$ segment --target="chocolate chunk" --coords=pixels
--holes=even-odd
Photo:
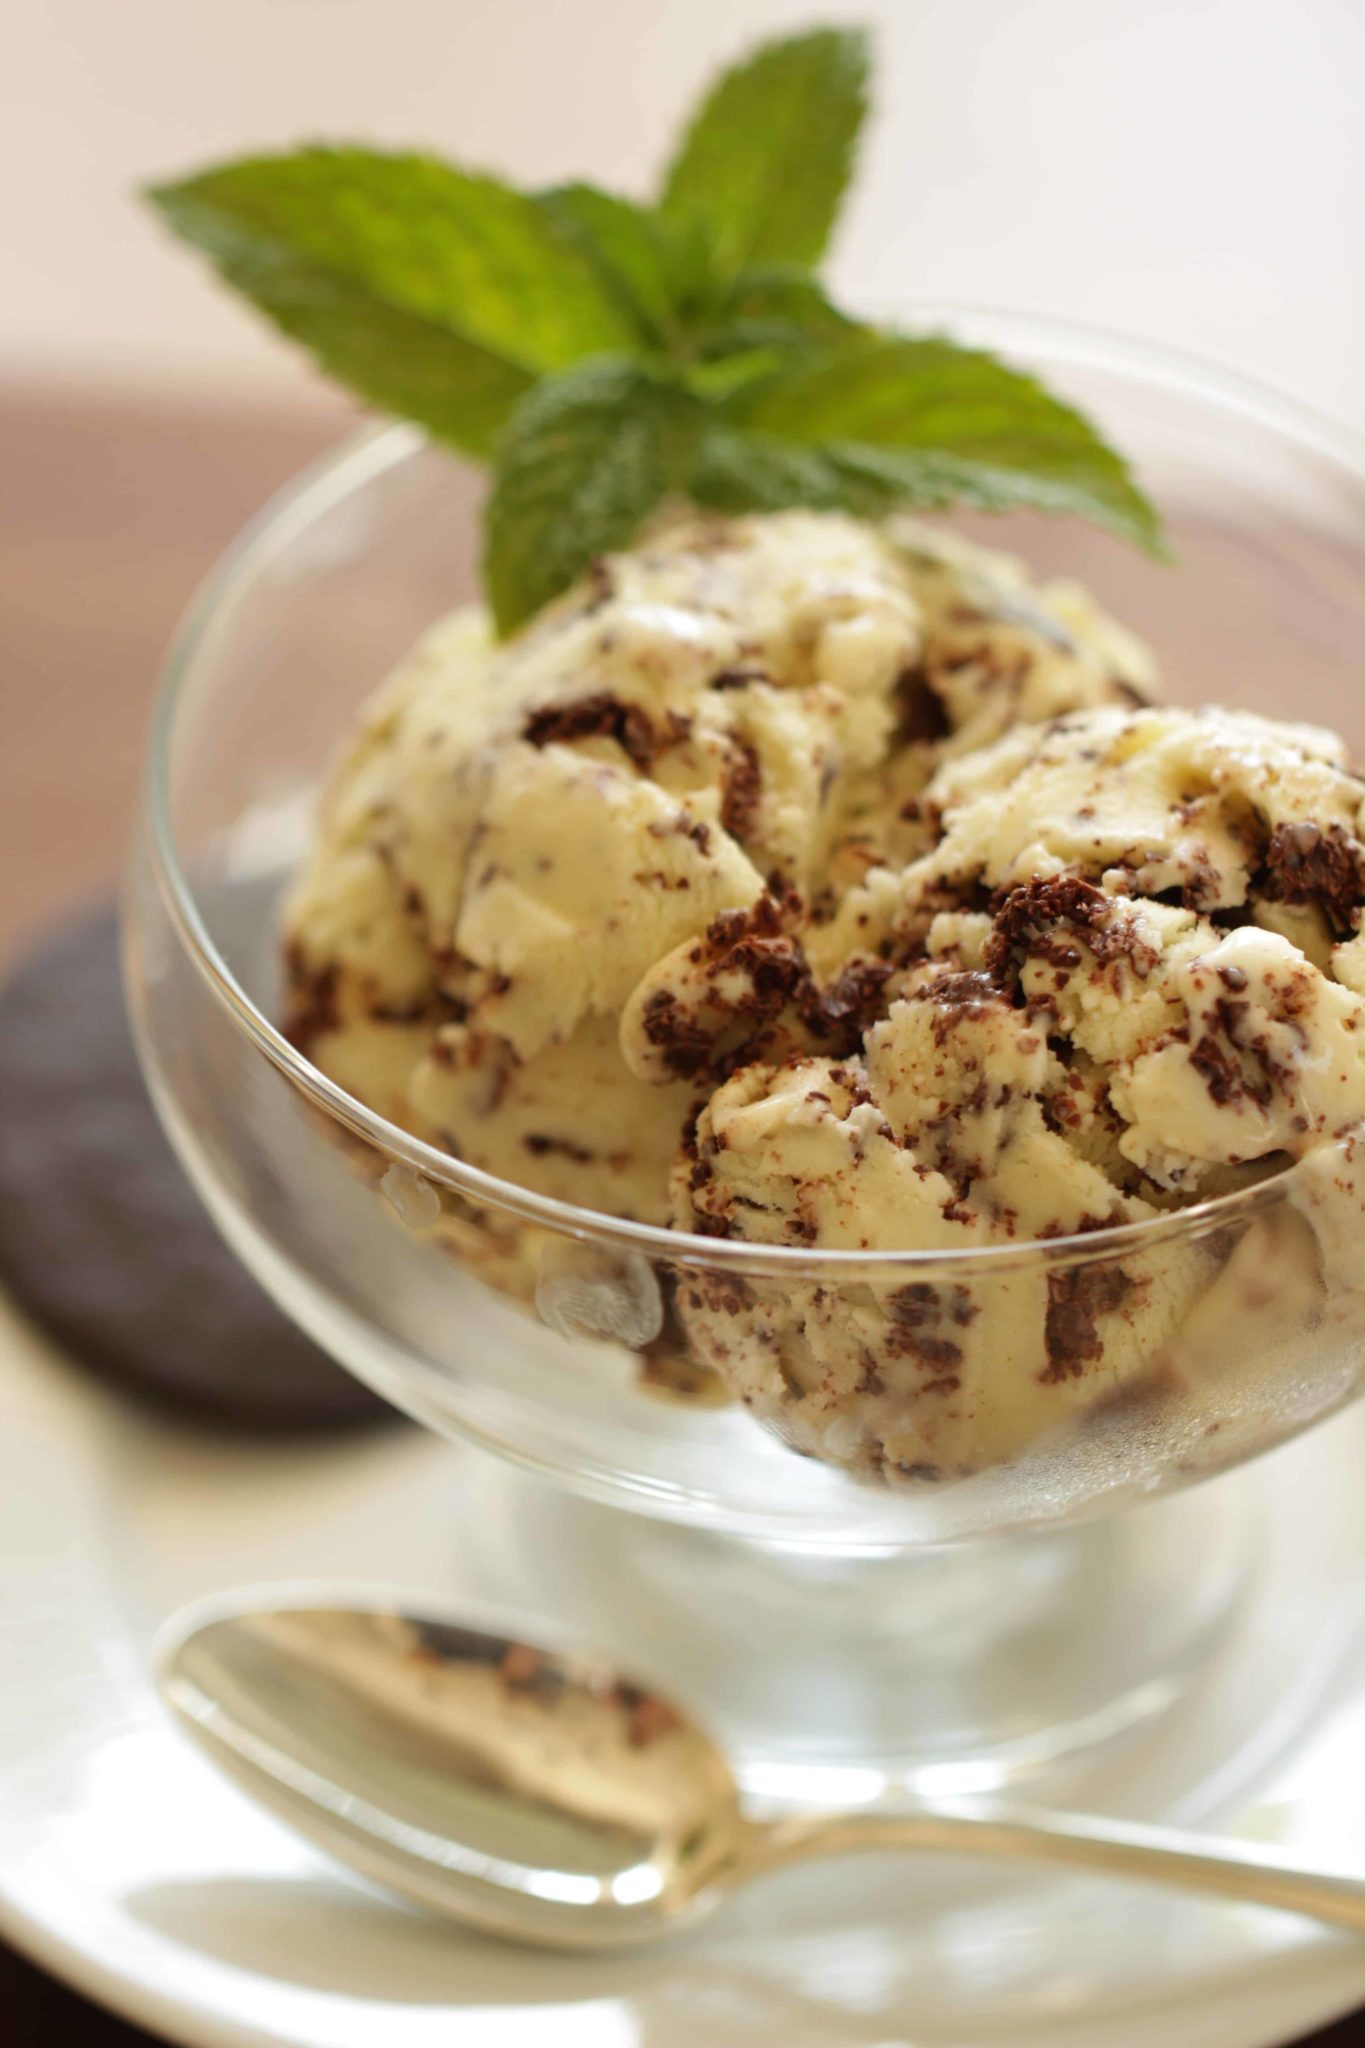
[[[0,996],[0,1274],[21,1305],[81,1362],[136,1392],[221,1422],[274,1431],[344,1424],[391,1413],[385,1403],[321,1352],[278,1311],[225,1246],[175,1160],[148,1099],[127,1026],[120,985],[116,916],[107,909],[67,929],[18,966]]]
[[[736,840],[743,841],[752,829],[762,798],[762,773],[758,755],[754,747],[746,740],[736,738],[731,740],[731,753],[726,769],[721,808],[721,821],[726,831]]]
[[[800,1003],[801,1017],[816,1038],[829,1043],[836,1057],[846,1057],[858,1051],[865,1031],[883,1015],[883,990],[894,969],[891,963],[869,954],[858,954],[849,959],[831,983],[819,990],[812,984]]]
[[[686,734],[671,727],[669,735],[659,736],[647,715],[639,705],[626,703],[608,692],[599,692],[570,702],[549,704],[530,714],[523,727],[523,737],[537,749],[556,742],[567,743],[587,737],[606,736],[616,741],[639,771],[648,771],[657,755]]]
[[[893,700],[898,716],[892,745],[901,747],[918,742],[933,742],[945,737],[951,728],[942,700],[933,688],[923,663],[902,670],[893,689]]]
[[[694,819],[688,811],[682,810],[667,822],[656,820],[646,824],[646,831],[652,838],[663,839],[674,834],[689,838],[704,855],[709,852],[711,840],[710,828],[705,822]]]
[[[1097,1328],[1098,1316],[1118,1310],[1132,1291],[1133,1283],[1127,1274],[1112,1265],[1098,1263],[1086,1266],[1060,1268],[1048,1275],[1048,1300],[1045,1321],[1045,1346],[1048,1364],[1039,1377],[1043,1383],[1055,1383],[1082,1374],[1085,1365],[1101,1358],[1103,1347]]]
[[[964,1290],[954,1287],[946,1297],[944,1291],[931,1283],[911,1283],[896,1291],[888,1300],[889,1324],[884,1345],[892,1358],[911,1356],[930,1373],[925,1392],[955,1392],[959,1383],[956,1372],[963,1362],[962,1346],[943,1329],[948,1322],[961,1327],[964,1321],[956,1299]]]
[[[913,996],[916,1001],[932,1004],[935,1012],[931,1026],[935,1042],[941,1046],[964,1019],[981,1017],[988,1009],[1001,1007],[1003,1000],[1002,992],[986,973],[976,970],[946,972],[915,990]]]
[[[1172,899],[1181,907],[1199,913],[1205,913],[1214,904],[1221,888],[1221,878],[1207,855],[1207,850],[1196,846],[1192,851],[1186,881]]]
[[[286,989],[282,1033],[305,1058],[311,1058],[318,1039],[338,1029],[340,1024],[337,1002],[339,971],[335,962],[316,969],[309,966],[302,948],[297,941],[291,941],[285,950]]]
[[[893,965],[873,955],[854,955],[825,988],[816,983],[800,940],[787,927],[803,913],[800,896],[769,891],[747,908],[719,912],[690,953],[691,965],[702,970],[706,991],[700,997],[700,1012],[668,988],[655,989],[644,1002],[641,1023],[647,1041],[663,1053],[664,1063],[675,1076],[720,1082],[750,1060],[772,1055],[775,1039],[789,1052],[795,1027],[801,1026],[818,1047],[841,1059],[858,1052],[865,1029],[883,1013],[882,994]]]
[[[558,1154],[576,1163],[588,1163],[596,1156],[590,1149],[566,1138],[540,1133],[527,1133],[523,1138],[523,1145],[532,1156],[539,1157]]]
[[[864,1350],[862,1354],[860,1376],[854,1388],[854,1393],[878,1395],[885,1392],[885,1383],[876,1359],[870,1351]]]
[[[1355,930],[1356,916],[1365,895],[1365,848],[1335,823],[1325,829],[1311,822],[1276,825],[1267,846],[1262,867],[1252,882],[1252,891],[1267,900],[1292,904],[1314,903],[1320,907],[1337,935],[1343,936]]]
[[[700,1075],[712,1051],[712,1034],[679,1004],[673,992],[665,988],[654,991],[646,1000],[642,1014],[642,1027],[647,1041],[662,1052],[668,1069],[679,1078],[688,1079]]]
[[[1242,1065],[1212,1032],[1205,1032],[1189,1048],[1189,1062],[1220,1109],[1240,1100],[1246,1093],[1242,1084]]]
[[[1213,1102],[1220,1107],[1248,1098],[1267,1106],[1278,1088],[1293,1088],[1293,1076],[1273,1054],[1267,1034],[1247,1029],[1255,1020],[1250,1002],[1223,995],[1213,1004],[1213,1016],[1218,1033],[1204,1032],[1190,1049],[1190,1063],[1203,1079]]]
[[[1069,971],[1081,963],[1077,940],[1082,941],[1101,965],[1126,956],[1139,978],[1145,978],[1160,957],[1156,949],[1139,937],[1129,916],[1104,891],[1075,875],[1064,874],[1047,878],[1035,878],[1018,887],[1000,892],[993,905],[994,927],[986,943],[984,957],[988,971],[1004,987],[1016,987],[1021,968],[1028,959],[1039,959]]]

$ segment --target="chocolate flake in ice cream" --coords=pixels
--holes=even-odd
[[[1010,1461],[1068,1419],[1105,1411],[1165,1375],[1241,1254],[1215,1233],[1085,1254],[1073,1241],[1241,1187],[1345,1137],[1365,1114],[1364,793],[1334,734],[1232,711],[1158,706],[1151,657],[1073,583],[1034,584],[1019,565],[903,518],[872,526],[830,513],[664,522],[500,647],[477,611],[439,624],[377,696],[329,787],[285,917],[292,1031],[307,1056],[372,1108],[473,1165],[547,1195],[650,1224],[760,1247],[939,1254],[1069,1240],[1065,1261],[998,1259],[960,1281],[831,1283],[801,1264],[780,1279],[695,1267],[680,1275],[673,1311],[693,1355],[794,1446],[867,1476],[919,1485]],[[1306,1304],[1319,1283],[1312,1235],[1260,1247]]]

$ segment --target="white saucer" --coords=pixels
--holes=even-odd
[[[0,1929],[37,1959],[126,2015],[191,2048],[514,2048],[531,2039],[574,2048],[788,2048],[1174,2048],[1269,2048],[1365,2002],[1365,1945],[1281,1916],[1138,1888],[952,1863],[871,1858],[794,1872],[750,1893],[708,1929],[649,1955],[596,1959],[542,1957],[461,1933],[392,1904],[332,1869],[218,1780],[163,1719],[145,1673],[153,1630],[180,1601],[230,1585],[317,1575],[403,1582],[409,1589],[499,1596],[500,1540],[536,1523],[530,1482],[409,1431],[309,1449],[243,1448],[146,1421],[78,1376],[0,1307]],[[1207,1817],[1346,1860],[1354,1844],[1365,1863],[1365,1488],[1365,1406],[1265,1461],[1254,1475],[1268,1541],[1265,1573],[1215,1671],[1141,1746],[1069,1776],[1066,1793],[1113,1809]],[[461,1551],[462,1513],[481,1532],[477,1565]]]

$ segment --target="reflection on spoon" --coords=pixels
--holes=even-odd
[[[1316,1872],[1257,1845],[1220,1842],[1123,1821],[960,1802],[900,1813],[864,1812],[761,1821],[745,1815],[725,1757],[676,1707],[598,1657],[530,1640],[526,1623],[469,1626],[454,1616],[406,1612],[378,1596],[325,1605],[326,1588],[261,1603],[248,1593],[189,1611],[163,1637],[159,1683],[172,1712],[218,1766],[296,1830],[366,1877],[453,1918],[517,1939],[562,1948],[607,1948],[647,1941],[705,1917],[732,1888],[793,1861],[863,1849],[911,1848],[1041,1860],[1261,1902],[1365,1932],[1365,1877]]]

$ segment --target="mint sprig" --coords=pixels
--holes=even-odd
[[[661,501],[677,496],[733,511],[811,505],[877,515],[897,504],[1035,510],[1084,517],[1161,554],[1161,524],[1123,461],[1084,417],[1024,373],[942,337],[911,337],[862,324],[833,304],[815,276],[850,177],[867,102],[868,43],[860,30],[821,28],[765,45],[720,77],[690,122],[653,205],[578,183],[535,194],[429,156],[323,145],[221,165],[148,194],[173,228],[325,369],[382,409],[413,419],[494,473],[485,514],[485,582],[499,630],[509,632],[581,575],[599,551],[626,544]]]

